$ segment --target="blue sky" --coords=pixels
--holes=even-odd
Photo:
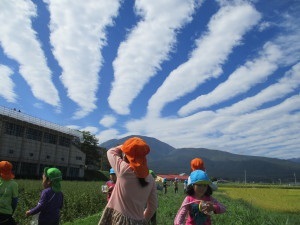
[[[176,148],[191,147],[200,147],[220,150],[238,154],[283,158],[300,157],[300,16],[300,2],[296,0],[264,0],[242,1],[208,0],[204,1],[180,0],[126,0],[122,1],[114,0],[0,0],[0,105],[9,108],[15,108],[29,115],[61,125],[76,129],[89,131],[97,137],[100,143],[112,139],[134,134],[154,137]]]

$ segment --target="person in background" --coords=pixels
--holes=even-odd
[[[188,180],[184,180],[183,185],[184,193],[186,193]]]
[[[178,180],[177,176],[174,180],[173,184],[174,186],[174,192],[177,193],[178,193]]]
[[[27,211],[26,212],[26,216],[34,215],[40,212],[38,219],[38,225],[58,225],[60,218],[60,211],[63,206],[63,194],[61,191],[61,186],[62,174],[60,170],[56,168],[52,168],[46,167],[43,174],[42,179],[42,183],[44,190],[42,191],[40,199],[37,205],[33,208]]]
[[[210,186],[211,182],[208,176],[204,171],[200,170],[194,170],[190,175],[190,180],[188,184],[187,191],[187,195],[183,201],[181,206],[176,215],[174,221],[174,225],[212,225],[211,218],[211,214],[217,214],[224,213],[226,210],[225,206],[220,203],[214,198],[211,196],[213,191]]]
[[[157,196],[155,180],[149,172],[146,155],[150,152],[150,148],[143,139],[137,137],[133,137],[126,140],[122,145],[112,148],[107,151],[107,158],[117,177],[117,181],[111,196],[103,212],[98,225],[114,225],[118,224],[127,225],[147,225],[157,208]]]
[[[157,225],[156,212],[155,210],[155,212],[151,218],[149,222],[149,225]],[[153,170],[149,170],[149,172],[152,176],[155,180],[157,177],[157,176]],[[161,190],[160,186],[157,182],[156,184],[156,188],[157,190]],[[158,204],[157,207],[158,209]]]
[[[167,189],[168,183],[167,185],[167,180],[165,177],[163,180],[163,184],[164,194],[167,194]]]
[[[107,201],[109,201],[111,195],[116,183],[117,179],[115,172],[113,168],[111,168],[110,171],[110,180],[106,182],[107,188],[108,186],[107,197]]]
[[[204,161],[200,158],[194,158],[193,160],[192,158],[190,165],[191,163],[191,171],[198,170],[202,170],[202,171],[206,172],[206,169],[204,165]],[[211,185],[210,185],[213,190],[214,191],[215,191],[219,188],[218,187],[216,182],[212,182]]]
[[[1,161],[0,164],[0,224],[3,225],[15,225],[16,223],[12,216],[17,206],[18,200],[18,184],[13,180],[15,176],[12,172],[13,166],[10,162],[6,161]]]

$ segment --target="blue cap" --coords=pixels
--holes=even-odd
[[[190,185],[197,184],[211,184],[211,182],[208,176],[204,171],[200,170],[196,170],[192,172],[189,177],[188,183],[189,185],[192,184]]]
[[[115,172],[113,168],[110,169],[110,174],[115,174]]]

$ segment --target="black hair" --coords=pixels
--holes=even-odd
[[[146,178],[138,178],[138,180],[141,186],[144,187],[148,185],[149,183],[144,179]]]
[[[192,184],[191,184],[187,186],[186,194],[190,196],[194,195],[195,193],[194,189]],[[206,193],[205,191],[204,195],[207,196],[211,196],[213,192],[211,187],[210,186],[209,184],[207,187]]]

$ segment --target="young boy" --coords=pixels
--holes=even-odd
[[[44,189],[41,194],[41,196],[37,206],[27,211],[26,212],[26,216],[33,215],[40,213],[38,219],[38,225],[59,225],[60,215],[60,211],[63,206],[63,194],[61,191],[61,186],[60,182],[62,179],[62,175],[60,170],[56,168],[52,168],[46,167],[42,178],[42,182]]]

